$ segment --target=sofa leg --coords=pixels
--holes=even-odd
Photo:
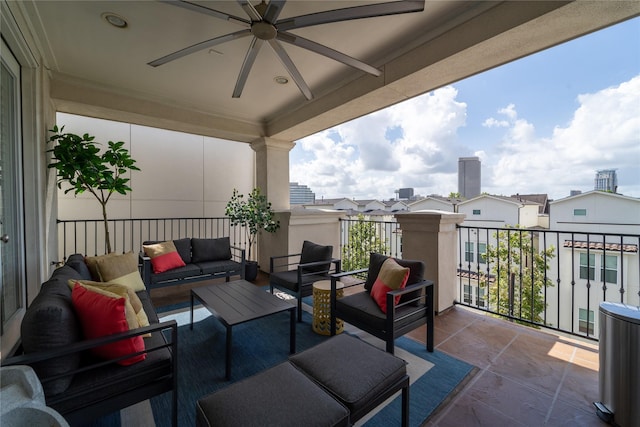
[[[297,300],[298,321],[298,322],[302,322],[302,298],[300,295]]]

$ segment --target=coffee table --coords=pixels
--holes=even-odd
[[[296,306],[244,280],[239,280],[191,289],[191,319],[190,328],[193,329],[193,312],[195,299],[199,300],[205,308],[226,327],[225,379],[230,381],[231,375],[232,343],[232,330],[234,326],[257,319],[285,311],[290,311],[290,354],[295,354],[296,324]]]

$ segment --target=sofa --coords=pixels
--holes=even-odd
[[[229,237],[204,239],[200,238],[184,238],[168,241],[145,241],[140,255],[140,261],[143,281],[147,287],[152,288],[183,284],[223,277],[229,282],[231,276],[237,275],[244,280],[246,260],[244,249],[230,245]]]
[[[54,270],[50,278],[42,284],[38,294],[27,308],[21,326],[21,342],[19,348],[8,358],[2,362],[2,366],[27,365],[34,369],[43,387],[47,405],[59,413],[72,425],[80,425],[165,392],[172,392],[172,423],[177,426],[177,323],[173,321],[159,323],[157,314],[137,268],[137,254],[131,253],[110,257],[108,261],[114,268],[108,274],[119,276],[95,283],[84,256],[76,254],[70,256],[64,265]],[[131,282],[143,288],[137,290],[119,283]],[[136,267],[133,273],[119,267],[125,264]],[[126,293],[127,297],[114,294],[116,290]],[[101,336],[105,327],[112,333]]]

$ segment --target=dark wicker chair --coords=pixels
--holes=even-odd
[[[433,351],[434,342],[433,333],[434,327],[433,282],[423,279],[425,266],[422,261],[396,259],[399,265],[410,268],[409,277],[405,288],[388,292],[386,296],[388,309],[386,315],[380,308],[371,296],[370,291],[377,277],[383,262],[389,257],[384,255],[371,253],[369,267],[363,269],[331,275],[331,336],[336,334],[336,319],[338,318],[385,341],[387,352],[394,354],[395,339],[418,327],[426,324],[426,347],[429,352]],[[338,281],[347,276],[362,277],[367,272],[366,280],[350,280],[344,284],[345,296],[338,299],[336,289]],[[363,284],[363,291],[352,293],[345,290],[349,288]],[[395,305],[393,300],[396,296],[401,296],[399,303]]]

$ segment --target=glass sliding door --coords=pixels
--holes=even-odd
[[[24,243],[23,216],[22,177],[21,138],[20,125],[21,121],[20,88],[20,67],[3,40],[0,66],[0,242],[0,254],[1,318],[0,329],[2,341],[2,356],[9,349],[4,347],[15,342],[14,338],[19,330],[20,319],[18,315],[25,307]]]

